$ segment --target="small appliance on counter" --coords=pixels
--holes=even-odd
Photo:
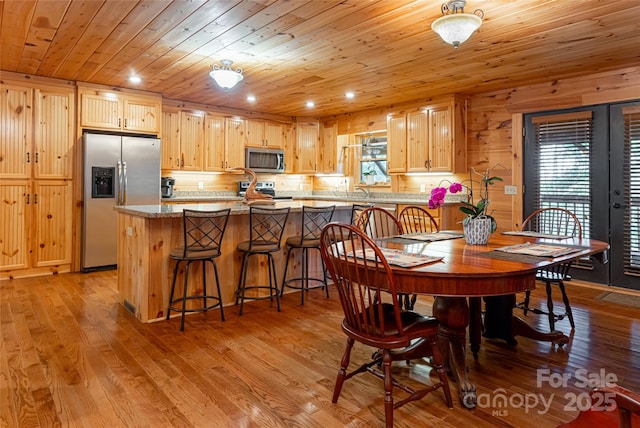
[[[172,198],[173,196],[173,187],[175,183],[175,179],[171,177],[162,177],[161,180],[161,194],[162,198]]]
[[[276,195],[275,188],[275,183],[268,181],[260,182],[260,181],[256,183],[255,190],[261,193],[271,195],[275,199],[292,199],[292,196],[280,196]],[[249,181],[239,181],[238,184],[238,196],[244,196],[248,187],[250,186],[251,182]]]

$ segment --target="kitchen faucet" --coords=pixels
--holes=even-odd
[[[355,187],[356,190],[358,190],[362,191],[365,195],[366,198],[369,198],[370,196],[370,190],[368,188],[364,187]]]

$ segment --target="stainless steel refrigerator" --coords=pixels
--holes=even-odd
[[[156,138],[137,137],[107,134],[84,133],[83,137],[84,169],[84,190],[82,251],[81,266],[83,272],[116,267],[117,261],[117,214],[114,210],[115,205],[160,205],[160,175],[160,140]]]

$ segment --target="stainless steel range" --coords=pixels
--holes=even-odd
[[[275,183],[271,181],[258,181],[255,188],[258,192],[270,195],[275,199],[292,199],[292,196],[280,196],[276,194]],[[238,184],[238,196],[244,196],[251,182],[249,181],[240,181]]]

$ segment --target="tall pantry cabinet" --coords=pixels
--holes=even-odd
[[[71,270],[72,241],[70,231],[72,227],[72,176],[74,137],[75,97],[73,86],[33,86],[19,82],[8,82],[0,84],[0,215],[3,220],[0,224],[0,278],[6,278],[33,275],[51,272],[67,272]]]

